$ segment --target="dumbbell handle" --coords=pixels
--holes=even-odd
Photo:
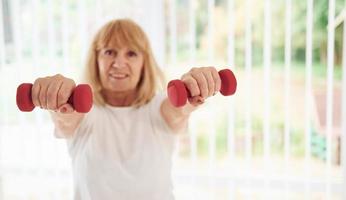
[[[76,86],[68,100],[68,102],[77,112],[81,113],[85,113],[89,112],[92,106],[93,101],[93,97],[91,87],[87,84],[81,84]],[[16,102],[19,109],[20,110],[24,112],[31,112],[35,107],[35,106],[32,101],[31,92],[33,84],[29,83],[23,83],[18,86],[17,91],[16,98]]]
[[[181,80],[177,79],[169,82],[167,88],[168,97],[171,103],[176,107],[180,107],[185,105],[187,101],[188,98],[191,97],[190,93],[183,82]],[[237,81],[232,71],[228,69],[223,69],[218,72],[221,80],[221,86],[220,93],[225,96],[233,95],[235,93],[237,86]]]

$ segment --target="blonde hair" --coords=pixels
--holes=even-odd
[[[97,33],[94,38],[90,47],[87,59],[85,75],[85,81],[90,84],[93,90],[95,104],[104,106],[106,102],[102,94],[102,85],[100,80],[98,63],[97,60],[99,51],[103,48],[108,47],[112,47],[119,48],[125,46],[140,52],[143,53],[144,59],[143,70],[142,70],[140,79],[137,85],[137,96],[131,106],[133,106],[137,108],[148,103],[154,96],[158,89],[163,89],[165,82],[163,74],[155,61],[149,41],[146,35],[139,25],[129,19],[119,19],[117,20],[113,20],[104,25]]]

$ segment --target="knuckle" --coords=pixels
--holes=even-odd
[[[186,84],[190,84],[194,82],[194,78],[190,76],[187,76],[183,78],[182,81]]]
[[[198,71],[197,73],[197,71],[191,74],[192,78],[196,79],[198,82],[198,79],[200,79],[202,74],[200,74],[202,73]]]
[[[38,78],[34,81],[34,85],[37,85],[41,83],[43,79],[44,78]]]
[[[71,84],[72,85],[76,85],[76,84],[73,79],[69,79],[69,80]]]
[[[66,83],[71,86],[75,86],[76,85],[74,80],[69,78],[66,78]]]
[[[187,74],[183,74],[181,77],[182,82],[183,81],[187,79],[189,77],[187,76],[191,76]]]
[[[67,79],[65,77],[60,74],[57,74],[51,78],[56,82],[60,82],[64,80],[65,79]]]
[[[212,73],[217,74],[218,73],[215,67],[209,67],[209,69]]]
[[[194,67],[192,68],[191,68],[190,72],[195,73],[199,71],[200,69],[201,68]]]

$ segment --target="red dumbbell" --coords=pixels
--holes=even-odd
[[[168,97],[171,103],[176,107],[180,107],[185,105],[187,101],[187,99],[192,96],[191,95],[185,85],[181,80],[177,79],[169,82],[167,87]],[[235,93],[237,86],[237,81],[232,71],[228,69],[223,69],[218,72],[221,80],[221,87],[220,91],[222,95],[227,96],[232,95]]]
[[[89,112],[92,106],[93,101],[93,97],[91,87],[87,84],[81,84],[76,86],[71,96],[69,97],[68,102],[77,112],[81,113],[85,113]],[[31,94],[31,92],[33,84],[29,83],[22,83],[22,84],[18,86],[17,91],[16,98],[16,102],[19,109],[20,110],[24,112],[28,112],[32,111],[35,107],[35,106],[32,101]]]

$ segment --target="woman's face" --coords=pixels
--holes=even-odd
[[[98,63],[101,83],[103,87],[106,91],[115,92],[123,92],[133,90],[135,89],[140,79],[142,70],[144,63],[144,58],[142,53],[131,49],[127,47],[123,47],[118,49],[109,48],[105,48],[100,50],[98,56]]]

